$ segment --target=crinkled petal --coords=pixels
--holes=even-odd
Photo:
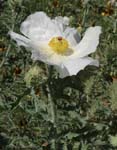
[[[65,16],[66,17],[59,16],[57,17],[55,17],[55,19],[58,23],[68,26],[69,24],[69,18]]]
[[[59,17],[54,17],[56,18],[52,19],[52,21],[58,29],[61,34],[62,37],[64,35],[62,35],[64,31],[69,24],[69,18],[67,17],[57,16]]]
[[[55,26],[55,25],[49,17],[43,12],[37,12],[33,14],[32,14],[29,16],[27,18],[21,25],[20,31],[25,35],[31,39],[36,40],[47,40],[56,34],[59,34],[59,31],[57,26]]]
[[[8,33],[11,37],[11,38],[15,40],[19,46],[22,46],[29,47],[29,42],[31,41],[27,38],[23,36],[12,31],[8,31],[10,32]]]
[[[60,78],[65,78],[63,77],[69,76],[76,75],[79,71],[84,69],[87,65],[90,65],[99,66],[99,62],[98,61],[93,59],[89,57],[83,57],[85,58],[81,58],[67,61],[68,62],[64,62],[62,67],[60,66],[56,68],[60,75]]]
[[[84,37],[83,38],[80,42],[80,43],[75,46],[74,49],[76,49],[76,50],[73,56],[78,57],[82,57],[86,56],[91,53],[94,52],[95,52],[96,49],[99,43],[99,36],[101,33],[101,27],[99,26],[95,26],[97,27],[92,27],[88,28],[86,32],[85,33]]]

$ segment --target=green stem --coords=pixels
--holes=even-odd
[[[55,127],[56,124],[56,120],[55,117],[56,119],[55,110],[55,105],[52,98],[51,93],[50,87],[51,86],[47,85],[48,97],[48,101],[50,106],[49,110],[51,111],[51,121]]]
[[[32,95],[34,99],[35,111],[37,114],[39,112],[38,99],[36,95],[35,94],[34,87],[32,87],[31,90],[31,95]]]
[[[46,67],[47,73],[49,77],[49,81],[47,85],[48,97],[49,108],[48,109],[50,113],[51,117],[51,122],[53,123],[53,127],[56,128],[56,108],[53,97],[52,98],[51,86],[50,81],[51,83],[51,74],[49,69],[47,65]],[[56,150],[56,139],[53,139],[52,142],[52,150]]]

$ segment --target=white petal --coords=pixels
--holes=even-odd
[[[63,33],[65,29],[69,24],[69,18],[67,17],[57,16],[59,17],[55,17],[55,19],[52,19],[53,22],[58,29],[60,33]]]
[[[91,27],[86,30],[88,31],[86,31],[84,36],[80,43],[73,48],[77,50],[75,54],[73,54],[77,56],[75,57],[82,57],[86,56],[91,53],[94,52],[95,52],[96,49],[99,43],[99,36],[101,33],[101,27],[99,26],[95,26],[97,27]]]
[[[47,23],[49,19],[45,13],[43,12],[36,12],[36,13],[29,15],[25,21],[21,24],[21,26],[20,30],[24,35],[29,36],[30,32],[30,30],[35,28],[42,27],[46,25],[47,26],[45,23]]]
[[[19,46],[23,46],[28,47],[30,46],[28,45],[30,41],[29,39],[23,36],[12,31],[8,31],[10,32],[8,33],[11,37],[11,38],[15,40]]]
[[[27,18],[21,25],[20,31],[25,35],[31,39],[36,40],[47,40],[51,37],[56,33],[58,32],[58,29],[49,17],[43,12],[37,12],[33,14],[27,17]]]
[[[52,21],[57,28],[57,30],[55,31],[57,31],[54,36],[60,36],[65,37],[64,32],[67,27],[68,27],[69,23],[69,18],[65,16],[66,17],[59,16],[57,18],[56,16],[53,20],[52,18]]]
[[[65,37],[69,42],[72,48],[73,47],[75,46],[75,45],[79,43],[80,39],[80,35],[79,35],[77,30],[74,28],[67,27],[64,32],[64,35]]]
[[[69,24],[69,18],[65,16],[66,17],[59,16],[57,17],[55,17],[55,19],[58,23],[68,26]]]
[[[90,65],[99,66],[99,62],[98,61],[93,59],[89,57],[83,57],[85,58],[81,58],[67,61],[68,62],[64,62],[62,67],[58,66],[60,67],[57,67],[57,71],[59,72],[61,78],[63,78],[67,76],[69,76],[76,75],[79,71],[84,69],[87,65]]]

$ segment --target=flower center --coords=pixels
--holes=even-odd
[[[65,53],[69,46],[68,41],[62,37],[55,37],[51,39],[49,43],[49,45],[53,50],[59,54],[61,54]]]

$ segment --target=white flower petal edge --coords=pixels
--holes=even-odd
[[[58,21],[57,22],[57,23],[62,24],[68,26],[69,24],[69,18],[65,16],[65,17],[58,16],[57,18],[56,16],[54,20]]]
[[[98,68],[99,64],[98,60],[95,60],[89,57],[82,57],[84,58],[81,58],[77,59],[79,58],[72,60],[68,60],[70,61],[64,62],[64,64],[60,67],[56,66],[56,68],[60,75],[60,78],[65,78],[63,77],[69,76],[76,75],[79,71],[84,69],[87,65],[90,65],[97,66]]]
[[[76,48],[76,51],[73,55],[73,57],[78,57],[80,58],[86,56],[91,53],[95,52],[97,47],[99,43],[99,36],[101,33],[101,28],[100,26],[96,26],[94,27],[90,27],[87,29],[83,38],[74,48],[75,50]]]
[[[17,45],[27,47],[29,47],[29,42],[31,41],[27,38],[23,36],[12,31],[9,31],[8,33],[11,37],[13,39],[17,42]]]
[[[44,38],[48,38],[49,34],[47,36],[46,30],[47,32],[48,25],[53,28],[50,18],[43,12],[35,12],[35,13],[28,16],[24,22],[22,22],[20,29],[21,33],[22,33],[29,38],[33,40],[39,40],[43,38],[44,40]]]

